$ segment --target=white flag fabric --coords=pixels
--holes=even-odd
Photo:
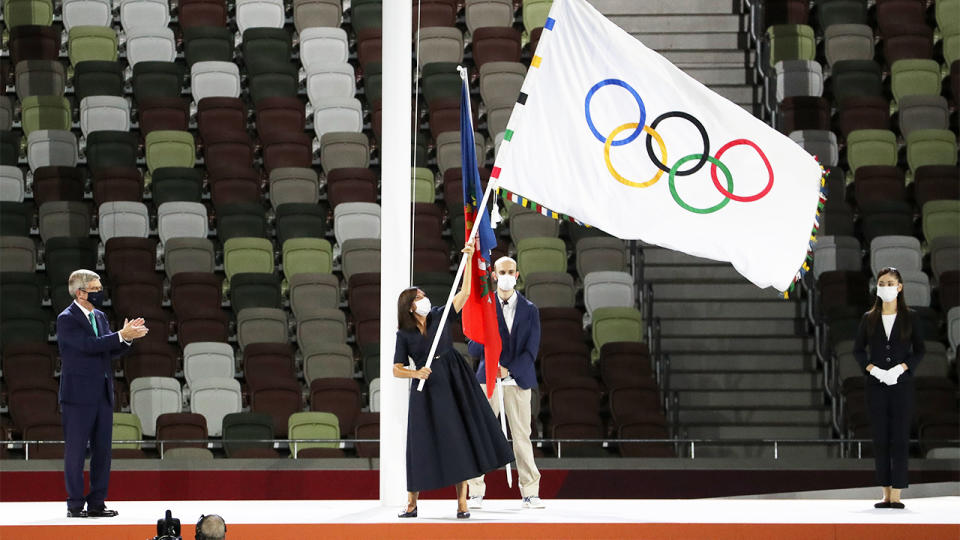
[[[587,224],[623,239],[637,239],[704,258],[731,262],[737,271],[759,287],[788,291],[805,270],[821,204],[824,172],[817,160],[794,142],[692,78],[601,15],[584,0],[555,0],[509,123],[492,174],[506,198],[534,208],[548,216]]]

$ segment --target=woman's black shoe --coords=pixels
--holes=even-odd
[[[874,504],[874,507],[878,509],[889,508],[891,508],[891,503],[888,501],[882,501]]]
[[[888,507],[895,509],[905,509],[905,505],[901,502],[890,502]]]
[[[471,515],[469,511],[458,511],[457,514],[457,519],[469,519]]]
[[[406,510],[402,513],[398,514],[399,519],[400,518],[416,518],[418,513],[417,508],[416,506],[412,511],[406,511]]]

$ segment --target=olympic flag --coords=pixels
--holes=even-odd
[[[790,290],[808,266],[807,259],[816,232],[818,211],[823,201],[823,171],[816,159],[790,140],[733,103],[706,88],[601,15],[584,0],[555,0],[510,120],[492,174],[505,198],[532,208],[547,216],[591,225],[620,238],[640,240],[709,259],[731,262],[738,272],[761,288],[772,286],[781,292]]]

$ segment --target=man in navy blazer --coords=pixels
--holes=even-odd
[[[538,354],[541,332],[538,308],[514,289],[519,275],[516,261],[508,257],[502,257],[495,262],[493,275],[497,285],[498,304],[497,309],[502,348],[500,359],[500,376],[505,414],[510,427],[519,475],[519,483],[523,508],[544,508],[539,496],[540,474],[535,463],[530,439],[531,427],[531,388],[538,387],[534,363]],[[485,490],[484,476],[469,480],[470,508],[481,508]],[[470,355],[480,358],[476,377],[486,393],[485,374],[485,364],[482,345],[471,341],[468,347]],[[494,393],[494,397],[488,400],[496,415],[500,414],[499,397]]]
[[[76,270],[68,278],[68,289],[74,300],[57,318],[57,337],[61,360],[61,368],[59,400],[61,405],[65,445],[64,468],[68,512],[67,517],[112,517],[118,513],[105,507],[110,472],[114,393],[112,358],[126,351],[133,340],[144,336],[147,332],[143,319],[125,320],[122,330],[111,333],[106,315],[98,309],[103,299],[103,288],[98,275],[90,270]],[[83,467],[88,443],[91,451],[90,470],[90,493],[84,497]]]

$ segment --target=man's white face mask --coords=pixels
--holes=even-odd
[[[516,284],[517,279],[515,275],[507,274],[498,274],[497,279],[497,285],[499,289],[505,291],[509,291],[513,290]]]

